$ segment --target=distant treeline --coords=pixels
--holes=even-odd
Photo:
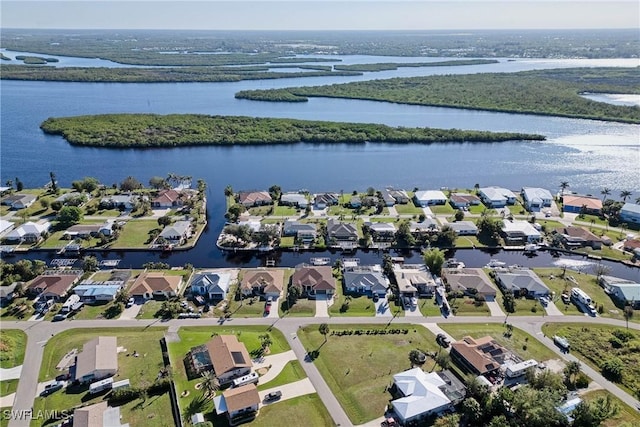
[[[312,143],[356,143],[375,142],[398,143],[474,142],[496,142],[512,140],[544,140],[545,136],[516,133],[499,133],[482,131],[446,130],[441,129],[392,127],[375,124],[343,123],[267,118],[258,118],[235,116],[215,116],[184,114],[168,115],[141,114],[115,114],[54,118],[50,118],[41,124],[41,128],[45,133],[61,135],[70,143],[76,145],[118,148],[141,147],[167,147],[205,145],[291,144],[303,142]]]
[[[575,68],[531,71],[512,73],[494,73],[398,78],[311,87],[300,87],[280,89],[243,91],[236,93],[236,98],[266,101],[304,102],[309,97],[329,97],[371,100],[410,104],[557,116],[634,123],[640,123],[640,107],[615,105],[589,100],[580,95],[585,92],[596,93],[640,94],[640,73],[638,68]]]
[[[369,72],[395,70],[402,67],[433,67],[452,66],[475,65],[480,65],[498,63],[500,62],[497,60],[485,59],[471,59],[467,60],[454,60],[430,62],[397,63],[384,63],[362,64],[342,64],[334,65],[334,70],[356,71]]]

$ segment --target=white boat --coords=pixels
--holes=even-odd
[[[443,267],[448,268],[455,268],[460,269],[465,268],[465,264],[463,262],[459,261],[454,258],[453,258],[446,260],[443,266]]]
[[[488,268],[494,268],[503,267],[507,264],[504,262],[500,261],[496,259],[491,259],[487,265],[485,266]]]
[[[328,265],[331,261],[331,259],[327,257],[314,257],[316,258],[311,258],[310,261],[311,264],[317,266]]]
[[[526,244],[524,248],[524,252],[528,253],[532,253],[538,251],[540,248],[540,246],[536,244]]]

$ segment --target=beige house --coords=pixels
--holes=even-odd
[[[102,401],[98,403],[77,409],[76,408],[73,414],[73,427],[129,427],[129,423],[121,424],[120,419],[120,407],[109,407],[107,401]]]
[[[117,337],[113,336],[100,336],[91,340],[84,344],[82,352],[76,356],[75,373],[74,379],[81,383],[86,384],[115,375],[118,369],[117,348]]]
[[[297,266],[291,280],[291,285],[300,289],[302,294],[313,298],[316,295],[326,295],[330,296],[334,294],[336,287],[336,282],[330,266],[311,266],[304,264]]]
[[[130,295],[133,297],[148,299],[155,298],[170,298],[176,296],[178,293],[182,284],[182,276],[173,276],[167,275],[163,272],[145,272],[140,274],[129,291]]]
[[[251,370],[252,364],[251,358],[244,344],[238,341],[236,335],[218,335],[205,344],[192,348],[185,359],[186,365],[190,378],[194,378],[200,375],[204,372],[213,370],[219,380],[220,384],[230,383],[234,379],[249,374]]]
[[[244,295],[258,295],[266,297],[271,297],[276,300],[281,295],[284,285],[284,269],[273,269],[257,268],[243,270],[244,272],[241,284],[241,290]]]
[[[217,413],[221,414],[226,412],[231,426],[252,420],[257,414],[260,403],[260,398],[255,384],[249,384],[239,387],[229,389],[223,392],[221,396],[214,398],[214,403]]]

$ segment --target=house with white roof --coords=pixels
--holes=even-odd
[[[0,237],[3,233],[7,233],[13,229],[15,225],[13,222],[2,219],[0,219]]]
[[[195,274],[191,282],[191,293],[195,295],[199,295],[212,300],[222,300],[226,298],[231,282],[231,274],[228,272],[223,272],[203,271],[195,273]]]
[[[37,200],[36,196],[29,194],[12,194],[2,199],[2,204],[9,206],[14,210],[24,209],[29,207]]]
[[[478,229],[476,224],[471,221],[458,221],[454,222],[450,222],[446,224],[455,231],[457,235],[478,235]]]
[[[640,283],[611,276],[604,275],[600,277],[600,283],[608,294],[622,304],[625,305],[629,304],[635,309],[640,309]]]
[[[544,207],[551,207],[553,202],[553,197],[550,191],[542,188],[526,187],[523,188],[521,193],[525,204],[526,209],[531,212],[537,212],[541,211]]]
[[[515,296],[523,294],[530,298],[536,298],[542,296],[547,296],[551,293],[549,289],[539,277],[536,273],[529,269],[517,269],[507,272],[497,272],[496,277],[496,283],[502,288],[508,291],[512,291]]]
[[[446,204],[447,200],[446,195],[442,191],[436,190],[428,190],[426,191],[416,191],[414,195],[414,199],[417,205],[423,207],[433,205],[442,205]]]
[[[517,198],[515,194],[511,191],[507,189],[499,187],[492,186],[490,187],[484,187],[479,189],[479,195],[484,204],[488,207],[493,208],[499,208],[515,204]]]
[[[395,226],[393,223],[385,222],[367,222],[366,224],[369,228],[371,232],[374,241],[390,241],[394,239],[396,231],[397,231]]]
[[[449,375],[445,376],[446,380],[441,377],[440,373],[434,372],[426,373],[420,368],[414,368],[394,375],[393,392],[401,397],[391,401],[391,404],[395,413],[399,419],[401,425],[415,424],[432,415],[437,415],[449,410],[453,410],[453,402],[445,393],[448,385]]]
[[[281,205],[288,205],[297,206],[300,208],[305,209],[308,205],[307,196],[303,194],[299,193],[292,192],[288,192],[281,195],[280,202]]]
[[[399,292],[403,296],[408,296],[412,297],[417,295],[424,296],[431,296],[435,293],[436,284],[428,268],[423,264],[404,264],[402,265],[394,264],[393,271],[398,287]]]
[[[640,223],[640,205],[632,203],[625,203],[621,209],[619,215],[621,222],[632,223]]]
[[[530,243],[539,242],[542,238],[542,234],[529,222],[521,220],[513,220],[511,221],[507,220],[503,222],[502,232],[505,237],[506,244],[513,243]]]
[[[5,235],[5,240],[32,243],[39,241],[42,237],[44,233],[48,232],[50,228],[51,224],[47,222],[41,224],[32,222],[26,222],[26,223],[16,228]]]

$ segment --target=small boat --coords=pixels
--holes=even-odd
[[[310,259],[310,263],[313,265],[317,266],[328,265],[331,261],[331,259],[327,257],[315,257]]]
[[[500,261],[496,259],[491,259],[487,265],[485,266],[488,268],[494,268],[503,267],[507,264],[504,262]]]
[[[455,268],[460,269],[465,268],[465,264],[462,262],[454,258],[453,258],[446,260],[442,267],[449,268]]]
[[[533,253],[537,252],[540,248],[540,246],[536,244],[527,244],[526,246],[525,244],[524,251],[526,253]]]

